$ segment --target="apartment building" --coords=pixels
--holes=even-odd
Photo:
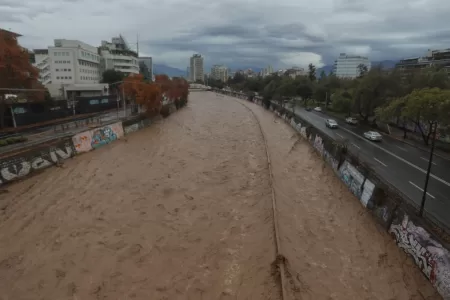
[[[367,57],[352,55],[348,55],[342,52],[337,59],[334,64],[333,69],[334,74],[338,77],[347,78],[355,78],[360,76],[360,72],[359,65],[365,65],[369,71],[372,65]]]
[[[219,80],[223,82],[227,82],[228,80],[228,69],[226,66],[222,65],[214,65],[211,69],[211,78],[217,80]]]
[[[101,68],[100,66],[102,72],[109,69],[120,71],[126,75],[133,74],[139,74],[139,60],[137,52],[131,50],[124,38],[121,36],[117,37],[113,37],[110,42],[102,41],[98,51],[101,57]]]
[[[189,77],[190,81],[194,82],[197,81],[204,81],[204,61],[203,57],[199,54],[194,54],[190,59],[190,64],[189,71],[190,69]]]
[[[450,75],[450,49],[444,49],[442,50],[428,50],[426,54],[420,57],[408,58],[400,60],[400,62],[396,64],[396,68],[405,71],[411,71],[423,69],[429,67],[435,66],[444,67]]]
[[[292,78],[296,78],[298,76],[306,76],[307,74],[307,73],[304,68],[297,67],[293,67],[291,68],[286,70],[284,74],[291,77]]]

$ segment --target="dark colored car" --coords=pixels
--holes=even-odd
[[[312,108],[308,107],[307,106],[306,111],[312,111]]]

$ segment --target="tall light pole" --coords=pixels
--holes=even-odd
[[[426,200],[428,186],[432,163],[434,150],[435,146],[435,142],[437,130],[438,123],[436,121],[432,123],[430,130],[433,130],[433,126],[434,124],[434,129],[432,137],[432,143],[431,147],[429,160],[428,165],[423,193],[422,198],[421,205],[419,213],[420,216],[423,216],[424,208]]]

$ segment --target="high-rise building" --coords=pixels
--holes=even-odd
[[[151,80],[153,76],[153,68],[152,57],[139,57],[139,61],[140,71],[144,77],[146,79]]]
[[[119,36],[120,37],[113,37],[111,42],[103,41],[101,43],[101,47],[99,47],[99,51],[101,55],[101,70],[102,72],[109,69],[113,69],[122,72],[127,75],[132,74],[139,74],[139,61],[137,52],[131,50],[123,37]]]
[[[222,65],[214,65],[211,69],[211,78],[214,79],[219,80],[223,82],[227,82],[228,80],[228,69],[226,66]]]
[[[443,68],[450,75],[450,49],[443,49],[441,50],[428,50],[424,56],[411,58],[402,59],[396,64],[396,68],[405,72],[409,72],[426,68],[434,66],[438,66]]]
[[[204,80],[204,73],[203,62],[204,64],[203,57],[199,54],[194,54],[190,59],[190,74],[189,78],[191,82],[199,81],[203,82]]]
[[[334,74],[338,77],[345,78],[355,78],[360,76],[360,70],[359,66],[362,65],[366,66],[369,71],[371,67],[371,63],[367,57],[351,55],[346,55],[345,53],[341,53],[337,60],[335,61],[333,69]]]

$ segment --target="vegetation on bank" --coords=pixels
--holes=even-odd
[[[422,137],[424,143],[428,145],[433,128],[437,125],[441,134],[448,134],[450,125],[450,79],[445,69],[433,67],[406,73],[396,69],[386,70],[376,66],[369,71],[364,66],[360,66],[360,77],[353,79],[339,78],[333,74],[328,75],[323,72],[316,78],[316,68],[310,63],[306,76],[299,76],[295,78],[285,75],[272,75],[264,77],[248,78],[238,73],[228,81],[227,86],[234,90],[250,94],[255,93],[263,97],[266,106],[272,101],[276,101],[283,107],[288,105],[294,109],[297,106],[319,105],[335,115],[346,116],[357,116],[364,123],[375,123],[379,121],[396,124],[399,128],[404,128],[406,133],[407,124],[415,125]],[[209,84],[218,88],[223,88],[223,84],[213,81]]]
[[[20,136],[18,137],[12,137],[1,139],[0,140],[0,147],[6,146],[10,145],[24,142],[28,140],[26,137]]]

